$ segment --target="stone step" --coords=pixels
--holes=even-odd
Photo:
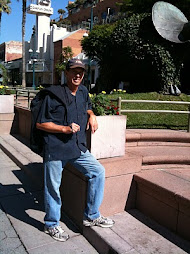
[[[97,249],[98,253],[103,254],[115,253],[122,254],[138,254],[142,253],[147,254],[147,253],[178,254],[189,253],[190,249],[190,242],[186,241],[170,231],[149,218],[137,210],[136,209],[132,209],[126,213],[126,211],[113,215],[115,216],[110,217],[115,220],[115,225],[111,228],[99,228],[101,227],[84,228],[83,234],[92,245]]]
[[[142,142],[138,142],[138,144],[135,142],[126,142],[125,146],[127,150],[128,147],[138,147],[136,146],[140,147],[157,146],[157,147],[161,146],[165,146],[169,147],[171,146],[186,147],[190,147],[190,143],[178,142],[166,142],[162,141],[164,142],[156,141],[149,141],[145,142],[141,141]]]
[[[186,164],[155,164],[151,165],[142,165],[141,168],[143,170],[159,169],[161,168],[168,169],[178,169],[176,168],[183,169],[188,169],[190,166],[190,165]]]
[[[126,132],[126,142],[129,144],[138,145],[142,142],[146,143],[149,142],[173,142],[186,143],[190,143],[190,133],[186,132],[187,131],[174,130],[154,129],[127,129]]]
[[[186,165],[190,164],[190,155],[189,157],[190,151],[190,146],[182,146],[172,145],[168,146],[164,145],[156,146],[133,146],[135,147],[130,146],[126,146],[126,152],[130,153],[137,156],[137,155],[142,157],[142,166],[146,165],[173,164],[177,164]]]
[[[43,171],[42,164],[43,160],[41,156],[38,155],[31,151],[31,149],[27,146],[25,142],[28,142],[24,139],[22,139],[22,142],[17,139],[20,137],[15,137],[11,135],[0,135],[0,147],[5,154],[7,154],[18,166],[20,168],[24,170],[38,186],[43,187]]]
[[[162,168],[154,170],[141,171],[141,172],[134,175],[134,181],[136,185],[136,202],[135,207],[143,213],[149,217],[153,219],[170,230],[178,234],[184,238],[190,241],[190,230],[189,232],[190,224],[190,167],[188,168],[176,168],[168,169]]]

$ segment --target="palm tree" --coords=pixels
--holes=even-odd
[[[11,2],[10,0],[0,0],[0,25],[1,27],[1,23],[2,13],[5,13],[10,14],[11,10],[10,6],[8,6],[12,3]]]
[[[25,53],[25,33],[26,15],[26,1],[28,0],[22,0],[22,86],[25,87],[26,87],[26,70]],[[10,0],[0,0],[0,23],[1,25],[1,21],[2,13],[4,12],[8,14],[11,12],[10,6],[11,2]],[[16,0],[18,1],[20,0]]]
[[[25,52],[25,33],[26,17],[26,4],[27,0],[22,0],[22,87],[26,87],[26,69]],[[31,2],[33,0],[29,1]],[[16,0],[18,1],[20,0]]]
[[[26,1],[28,0],[22,0],[22,87],[26,87],[26,69],[25,52],[25,32],[26,16]]]
[[[26,16],[26,4],[27,0],[22,0],[22,87],[26,87],[26,69],[25,52],[25,32]],[[20,0],[16,0],[18,1]]]

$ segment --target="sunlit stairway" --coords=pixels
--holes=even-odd
[[[127,130],[126,135],[126,151],[132,154],[137,154],[142,156],[142,171],[134,174],[133,183],[136,187],[136,198],[135,207],[144,214],[186,239],[190,241],[190,133],[182,131],[162,130]]]

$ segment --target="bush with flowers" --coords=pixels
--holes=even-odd
[[[96,95],[97,94],[89,94],[92,104],[92,109],[95,115],[99,116],[104,115],[119,115],[118,107],[116,107],[106,95],[106,93],[107,92],[103,91],[102,92]]]
[[[0,85],[0,95],[5,95],[10,94],[10,91],[8,89],[9,87],[8,86]]]
[[[37,88],[36,86],[36,90],[41,90],[45,88],[41,85],[40,84]]]
[[[111,92],[112,95],[113,93],[116,94],[120,93],[121,94],[125,94],[126,92],[126,90],[120,89],[113,89]]]

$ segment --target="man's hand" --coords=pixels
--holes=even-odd
[[[87,111],[89,115],[89,117],[87,125],[87,130],[88,130],[90,126],[92,133],[96,133],[94,132],[98,129],[98,125],[96,117],[92,111],[90,110]]]
[[[80,131],[80,126],[78,124],[74,123],[73,123],[69,125],[71,132],[71,133],[75,133],[79,131]]]

